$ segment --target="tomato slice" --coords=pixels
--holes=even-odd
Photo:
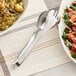
[[[71,24],[74,26],[76,26],[76,22],[75,22]]]
[[[71,31],[68,35],[68,38],[71,42],[72,40],[72,38],[73,36]]]
[[[76,15],[72,15],[70,19],[70,23],[74,26],[76,26]]]
[[[67,35],[69,40],[76,44],[76,32],[71,32]]]
[[[69,18],[73,17],[72,16],[72,14],[70,13],[68,13]]]
[[[73,37],[72,39],[73,43],[75,43],[76,45],[76,37]]]
[[[73,31],[75,31],[76,33],[76,27],[74,26],[72,27]]]
[[[70,22],[71,24],[75,23],[70,19],[69,23]]]
[[[74,22],[76,21],[76,15],[72,15],[70,19],[73,23]]]
[[[70,52],[71,54],[76,53],[76,51],[72,50]]]
[[[76,53],[76,44],[74,42],[72,45],[72,51],[75,51]]]
[[[72,12],[73,10],[68,7],[66,7],[68,11],[68,12]]]
[[[76,38],[76,32],[71,33],[75,36],[73,37]]]
[[[72,4],[76,4],[76,1],[73,1]]]

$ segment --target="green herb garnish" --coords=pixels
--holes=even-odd
[[[68,38],[67,34],[65,34],[65,31],[62,36],[63,40],[67,40]]]
[[[76,53],[72,53],[71,56],[74,58],[76,58]]]
[[[69,32],[70,31],[66,28],[65,27],[64,32],[68,34]]]
[[[64,13],[68,13],[68,10],[66,9],[64,9]]]

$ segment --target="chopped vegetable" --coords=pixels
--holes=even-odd
[[[76,6],[76,1],[73,1],[72,4],[74,6]]]
[[[76,53],[76,51],[72,50],[70,51],[71,55],[72,53]]]
[[[70,9],[75,10],[75,7],[74,6],[70,6]]]
[[[68,11],[68,12],[72,12],[72,9],[68,7],[66,7]]]
[[[62,37],[64,40],[68,39],[68,37],[66,33],[64,32]]]
[[[72,27],[73,31],[75,31],[76,33],[76,27],[74,26]]]
[[[68,50],[72,50],[72,43],[68,40],[64,40],[65,45],[70,49]]]
[[[69,33],[69,29],[65,28],[64,31],[64,32],[68,34]]]
[[[66,14],[65,13],[63,19],[65,20],[69,20],[70,19],[68,15]]]
[[[64,13],[68,13],[68,10],[66,9],[65,8]]]
[[[72,45],[72,50],[75,51],[76,51],[76,44],[74,42]]]
[[[76,58],[76,53],[72,53],[71,56],[74,58]]]
[[[69,20],[65,20],[64,22],[68,27],[72,28],[72,25]]]
[[[16,5],[15,3],[15,10],[18,12],[23,12],[24,9],[22,4],[17,3]]]
[[[76,58],[76,51],[72,50],[70,52],[72,57],[75,58]]]
[[[76,4],[76,1],[73,1],[72,4]]]

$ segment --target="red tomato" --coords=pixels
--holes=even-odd
[[[73,1],[72,4],[76,4],[76,1]]]
[[[72,50],[76,52],[76,44],[74,42],[72,45]]]
[[[76,22],[72,23],[70,22],[72,25],[76,27]]]
[[[76,44],[76,37],[75,37],[71,39],[73,40],[72,41]]]
[[[74,35],[74,38],[76,38],[76,32],[73,32],[72,35]]]
[[[74,26],[72,27],[73,31],[76,31],[76,27]]]
[[[73,12],[71,11],[73,10],[68,7],[66,7],[68,11],[69,12]]]
[[[70,32],[68,35],[68,39],[71,41],[73,41],[73,43],[76,43],[76,32]]]
[[[75,14],[76,12],[76,6],[75,8]]]
[[[70,19],[72,21],[70,22],[75,22],[76,20],[76,15],[72,15]]]
[[[74,26],[76,26],[76,18],[74,18],[73,15],[70,19],[70,23]]]
[[[71,40],[72,40],[72,33],[71,31],[68,35],[68,39]]]
[[[76,53],[76,51],[71,50],[70,52],[71,54]]]
[[[72,17],[72,13],[68,13],[69,18],[71,18]]]
[[[70,18],[70,23],[73,24],[73,22]]]

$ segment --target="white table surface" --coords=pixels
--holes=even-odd
[[[76,76],[76,64],[75,64],[72,62],[68,62],[68,63],[61,65],[51,69],[49,69],[45,71],[32,75],[30,76]]]

